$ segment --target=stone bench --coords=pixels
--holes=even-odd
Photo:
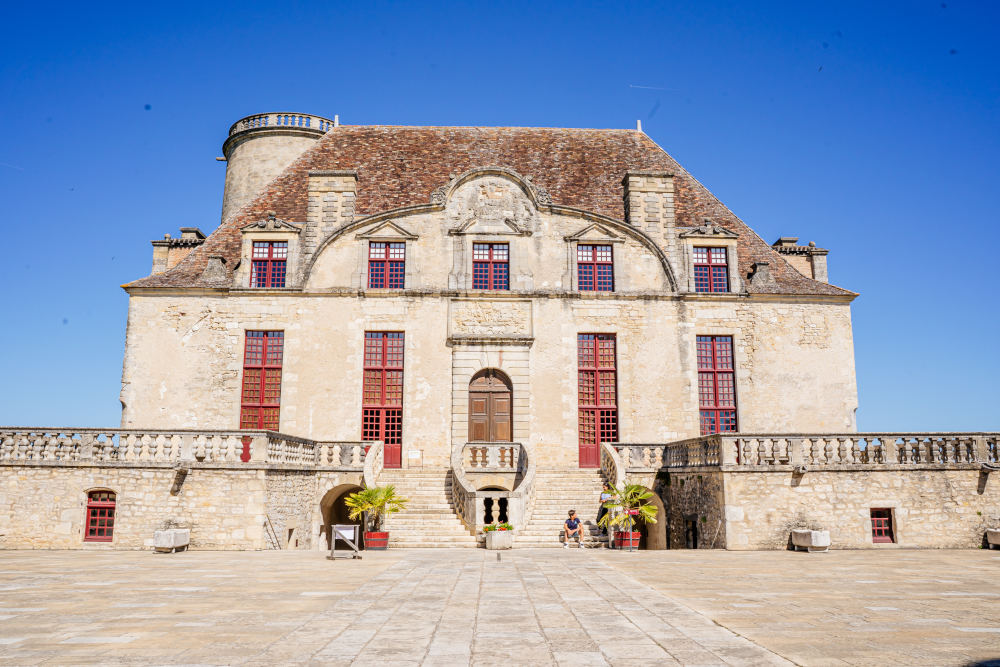
[[[792,543],[795,551],[804,550],[811,552],[824,552],[828,551],[830,544],[830,531],[822,530],[794,529],[791,532]]]
[[[189,546],[190,536],[190,529],[167,529],[154,531],[154,551],[163,553],[174,552],[185,549]]]
[[[987,549],[1000,548],[1000,528],[996,529],[986,529]]]

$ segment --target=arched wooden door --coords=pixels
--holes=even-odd
[[[492,369],[487,369],[476,374],[469,385],[469,442],[510,442],[512,438],[512,391],[510,381],[502,372]]]

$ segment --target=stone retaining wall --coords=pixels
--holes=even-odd
[[[978,466],[952,467],[927,465],[916,468],[895,466],[889,468],[809,471],[800,476],[791,470],[722,472],[724,482],[725,548],[746,550],[786,548],[791,528],[829,529],[833,548],[975,548],[981,546],[986,528],[1000,526],[1000,474],[982,472]],[[896,545],[873,544],[870,511],[873,507],[893,509]],[[717,505],[715,490],[708,486],[697,494],[708,515]],[[672,485],[680,512],[684,494]]]

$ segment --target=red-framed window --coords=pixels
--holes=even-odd
[[[86,512],[86,522],[84,536],[84,541],[91,542],[111,542],[113,538],[113,533],[115,517],[116,496],[114,492],[106,490],[89,491]]]
[[[507,243],[473,243],[473,289],[488,290],[509,290],[509,247]]]
[[[382,288],[403,289],[405,284],[405,242],[373,242],[369,244],[368,288]]]
[[[589,245],[579,244],[577,248],[577,259],[578,289],[582,291],[614,291],[614,284],[613,254],[611,245]]]
[[[721,247],[695,247],[693,251],[694,255],[694,266],[695,292],[729,292],[727,248]]]
[[[240,429],[254,429],[279,430],[279,417],[283,352],[283,331],[247,331],[245,338],[245,351],[241,400]]]
[[[404,354],[404,332],[365,332],[362,431],[362,441],[382,441],[384,445],[384,464],[388,467],[399,467],[402,435],[403,374]]]
[[[893,530],[892,509],[888,508],[871,508],[870,513],[872,528],[872,539],[873,543],[895,543]]]
[[[581,467],[596,467],[600,465],[600,443],[605,442],[616,442],[618,438],[616,344],[615,334],[578,334],[578,424]]]
[[[737,432],[737,409],[732,336],[697,336],[697,354],[701,435],[723,432]]]
[[[251,265],[251,286],[257,288],[265,288],[269,287],[278,288],[285,287],[286,279],[286,269],[288,249],[288,241],[264,241],[262,242],[253,242]]]

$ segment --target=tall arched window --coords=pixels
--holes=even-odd
[[[105,490],[97,490],[88,493],[84,541],[93,542],[112,542],[115,516],[116,495],[113,491]]]

